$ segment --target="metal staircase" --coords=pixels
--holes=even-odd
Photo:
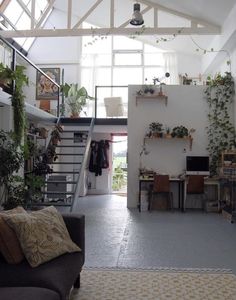
[[[91,137],[94,125],[94,119],[91,119],[91,123],[80,123],[72,122],[74,123],[63,124],[63,131],[61,134],[61,140],[60,144],[56,145],[56,154],[58,159],[50,164],[53,170],[51,174],[47,175],[43,196],[43,201],[36,204],[42,206],[52,205],[57,206],[68,206],[72,212],[75,200],[78,198],[85,183],[85,172],[91,140]]]

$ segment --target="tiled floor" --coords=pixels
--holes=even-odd
[[[236,275],[236,225],[228,223],[221,215],[212,213],[196,212],[190,212],[182,213],[177,211],[171,212],[144,212],[140,213],[135,209],[130,211],[126,207],[126,198],[114,195],[103,195],[101,196],[92,196],[80,198],[76,205],[75,212],[83,213],[86,217],[86,266],[95,267],[139,267],[143,268],[156,267],[193,268],[231,268]]]

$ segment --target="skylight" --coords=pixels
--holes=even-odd
[[[19,30],[30,29],[31,25],[31,10],[32,0],[11,0],[7,3],[9,1],[3,0],[0,3],[1,6],[5,8],[0,12],[11,22],[8,22],[8,26],[5,30],[14,28],[15,30]],[[35,0],[35,25],[40,21],[43,15],[49,4],[47,0]],[[28,51],[35,39],[36,38],[13,38],[24,50]],[[48,16],[47,16],[44,21],[45,22]],[[4,4],[5,1],[5,6]]]

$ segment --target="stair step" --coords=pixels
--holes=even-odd
[[[63,183],[70,184],[76,184],[77,182],[78,181],[73,181],[59,180],[46,180],[45,182],[46,184],[50,183],[51,185],[51,183],[55,184],[53,183],[58,184],[62,183],[65,184]]]
[[[69,203],[62,201],[46,201],[44,202],[32,203],[31,207],[32,205],[32,207],[37,206],[53,206],[51,205],[56,206],[71,206],[72,204],[73,203]]]
[[[64,130],[63,133],[74,133],[81,134],[79,133],[84,134],[88,133],[88,131],[86,130]]]
[[[81,153],[56,153],[56,156],[82,156],[85,154]]]
[[[59,139],[64,140],[73,140],[77,138],[72,137],[62,137]],[[86,138],[83,138],[85,139],[81,139],[84,141],[86,141]]]
[[[84,145],[56,145],[56,147],[61,148],[65,147],[65,148],[67,147],[70,148],[68,147],[73,148],[83,148],[86,146]]]
[[[73,192],[69,192],[55,191],[45,191],[40,193],[43,193],[41,194],[48,195],[56,195],[54,194],[59,195],[72,195],[75,193]]]
[[[77,171],[53,171],[53,172],[49,174],[78,174],[81,172]]]
[[[80,162],[53,162],[49,164],[57,164],[62,165],[73,164],[77,164],[77,165],[82,163]]]

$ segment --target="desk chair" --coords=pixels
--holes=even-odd
[[[202,204],[202,208],[204,211],[205,207],[207,198],[205,193],[204,190],[204,176],[200,175],[189,175],[187,179],[187,186],[186,197],[186,201],[187,203],[188,195],[198,195],[202,196],[201,199]],[[184,206],[184,211],[185,209],[185,204]]]
[[[154,181],[152,190],[150,191],[149,210],[151,211],[153,208],[153,203],[155,196],[157,196],[159,194],[163,194],[167,196],[167,207],[168,209],[172,209],[173,207],[173,194],[170,190],[170,186],[169,175],[160,175],[154,174]]]

